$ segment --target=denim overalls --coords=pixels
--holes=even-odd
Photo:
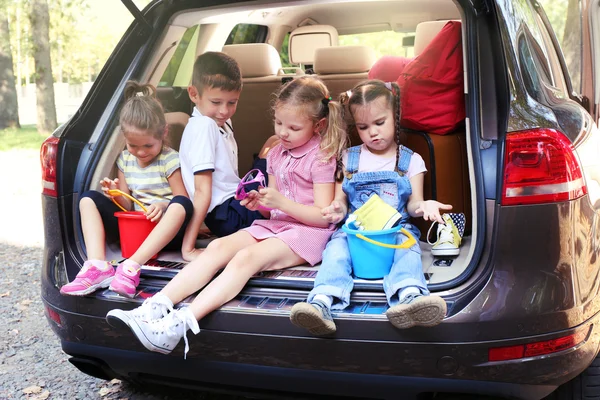
[[[417,243],[409,249],[396,249],[394,257],[394,261],[389,275],[384,277],[383,286],[389,305],[393,306],[399,302],[398,295],[399,290],[412,286],[418,287],[425,296],[429,294],[422,269],[421,252],[418,241],[420,234],[419,230],[413,225],[408,223],[409,217],[406,207],[408,199],[412,192],[410,182],[406,175],[413,151],[402,146],[398,164],[397,171],[358,172],[361,145],[349,149],[345,177],[342,184],[342,188],[348,199],[349,205],[349,213],[354,211],[368,200],[372,194],[377,194],[387,203],[395,207],[402,215],[401,224],[417,238]],[[334,297],[332,309],[342,309],[348,306],[353,285],[351,257],[349,251],[346,233],[339,229],[334,234],[324,250],[322,263],[315,279],[315,286],[308,296],[309,303],[318,293]],[[407,237],[403,234],[398,232],[396,244],[401,244]]]

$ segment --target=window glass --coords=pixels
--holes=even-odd
[[[556,48],[551,37],[552,32],[548,31],[540,15],[536,14],[535,16],[546,46],[549,50],[548,54],[550,65],[554,79],[555,85],[568,97],[568,91],[562,67],[559,60],[561,50]]]
[[[186,30],[178,44],[176,49],[163,75],[160,80],[158,86],[188,86],[191,75],[198,40],[199,24]]]
[[[227,45],[234,44],[257,43],[264,43],[266,39],[268,30],[266,26],[261,25],[249,24],[239,24],[234,27],[229,36],[225,44]]]
[[[566,65],[572,82],[573,88],[577,93],[581,93],[581,68],[582,46],[582,31],[581,0],[565,0],[561,1],[551,0],[539,0],[546,14],[562,50]]]
[[[384,31],[380,32],[365,33],[339,36],[339,46],[361,45],[368,46],[374,49],[377,57],[378,58],[385,55],[409,57],[410,58],[414,57],[414,33],[403,33],[392,31]]]
[[[280,57],[282,65],[285,68],[294,66],[289,60],[289,43],[290,33],[288,32],[284,38],[281,49],[280,53]]]
[[[522,19],[526,21],[525,27],[519,28],[526,33],[528,43],[531,48],[530,51],[536,55],[538,59],[536,61],[540,63],[541,68],[539,72],[542,73],[541,77],[545,79],[550,85],[555,86],[548,59],[548,51],[543,40],[542,34],[536,22],[533,9],[530,6],[528,0],[517,0],[513,1],[515,13],[519,13]]]

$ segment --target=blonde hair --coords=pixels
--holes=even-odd
[[[287,83],[277,92],[275,101],[273,107],[275,109],[284,105],[288,106],[292,106],[304,109],[310,119],[315,123],[324,118],[327,122],[320,133],[321,139],[320,147],[324,155],[325,159],[329,160],[333,157],[339,162],[341,159],[342,151],[347,148],[348,142],[343,115],[343,107],[339,102],[331,99],[330,94],[325,84],[318,77],[304,76],[295,79]]]
[[[162,106],[156,98],[156,88],[150,84],[143,84],[133,81],[128,81],[124,91],[125,103],[121,109],[119,122],[121,131],[124,134],[132,128],[150,133],[155,138],[161,140],[165,139],[166,123],[164,112]]]

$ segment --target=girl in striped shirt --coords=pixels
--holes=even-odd
[[[120,114],[120,128],[125,138],[126,147],[117,160],[117,179],[104,178],[100,183],[103,192],[87,191],[82,195],[79,203],[82,228],[88,258],[74,280],[61,288],[61,294],[83,296],[105,287],[127,297],[133,297],[136,292],[142,265],[163,248],[180,250],[184,232],[193,212],[193,206],[187,195],[181,176],[178,153],[164,144],[167,128],[163,108],[155,97],[156,89],[151,85],[128,82],[125,91],[125,103]],[[116,239],[119,233],[117,219],[114,214],[120,210],[112,201],[113,197],[108,194],[109,189],[118,189],[136,198],[147,208],[146,218],[158,224],[133,255],[119,264],[116,271],[105,258],[105,236]],[[118,196],[113,199],[127,210],[141,210],[140,206],[123,196]]]

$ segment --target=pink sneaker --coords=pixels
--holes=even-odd
[[[135,262],[127,259],[118,266],[115,276],[110,285],[109,289],[121,295],[132,299],[136,293],[136,289],[140,280],[141,266]]]
[[[63,286],[60,290],[61,294],[66,295],[83,296],[91,293],[100,288],[105,288],[109,286],[115,274],[114,268],[106,261],[91,261],[87,260],[84,264],[82,268],[73,281]],[[110,267],[107,269],[102,269],[106,265]]]

